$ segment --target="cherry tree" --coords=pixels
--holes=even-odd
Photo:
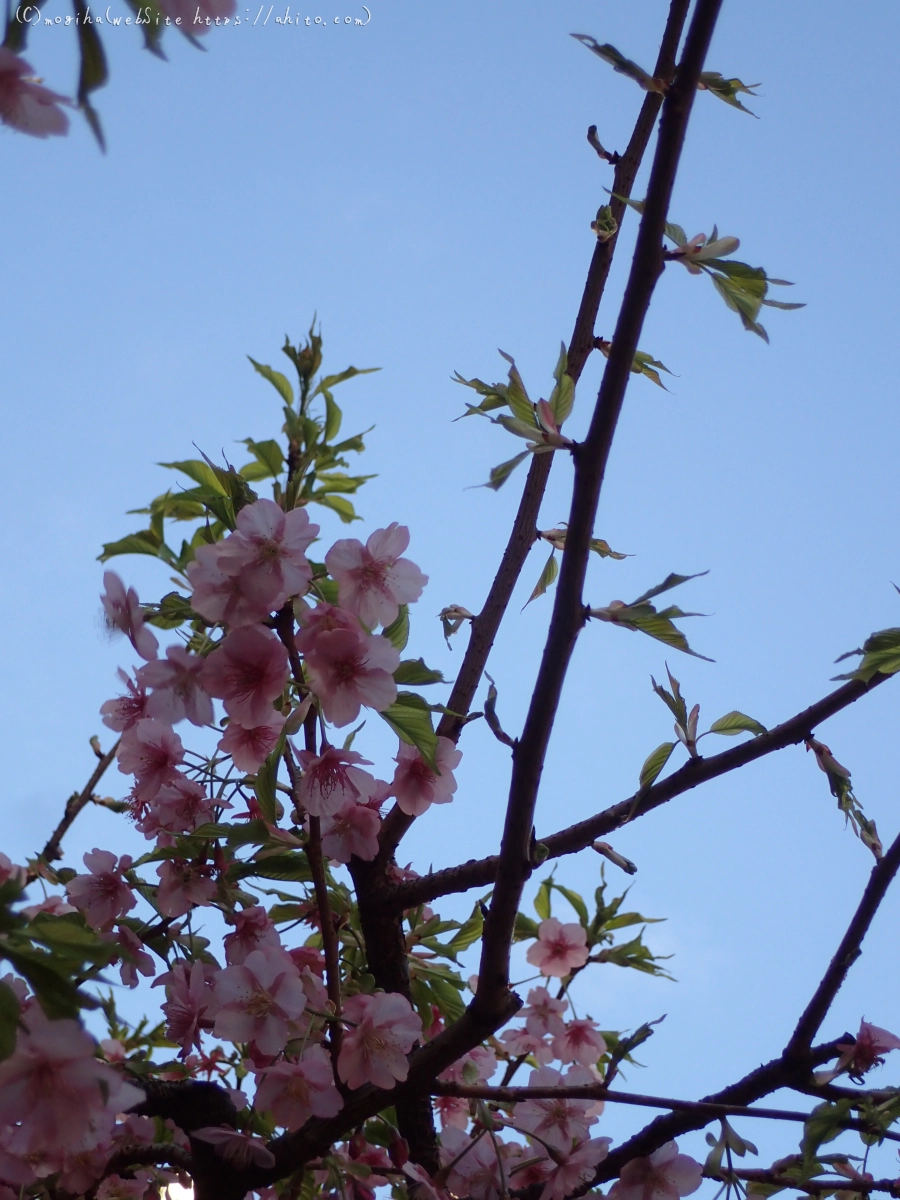
[[[562,1200],[608,1185],[616,1200],[686,1197],[707,1180],[736,1195],[898,1193],[899,1180],[873,1178],[866,1158],[821,1151],[843,1131],[858,1131],[864,1146],[899,1140],[900,1091],[866,1087],[866,1074],[900,1044],[897,1035],[863,1019],[855,1037],[826,1027],[831,1007],[900,864],[900,837],[886,849],[853,793],[850,773],[816,735],[819,726],[900,671],[900,630],[873,633],[837,689],[770,729],[736,709],[702,728],[673,671],[652,688],[673,717],[675,737],[647,757],[634,794],[576,824],[537,836],[538,797],[553,790],[542,774],[569,665],[580,638],[627,629],[694,656],[680,622],[693,615],[660,598],[692,578],[672,572],[633,600],[600,604],[584,590],[589,557],[621,558],[593,529],[609,456],[629,381],[637,373],[660,385],[663,366],[639,341],[658,277],[670,264],[708,278],[748,331],[764,338],[762,307],[796,308],[769,293],[785,282],[736,259],[737,237],[686,233],[667,216],[692,106],[704,91],[740,110],[750,86],[704,67],[721,0],[673,0],[652,73],[586,33],[577,40],[646,93],[624,153],[607,151],[593,125],[587,141],[613,175],[593,223],[595,245],[570,341],[561,348],[548,397],[532,400],[512,357],[505,382],[458,377],[472,398],[466,409],[521,440],[487,482],[496,491],[529,463],[508,544],[478,613],[453,603],[441,611],[446,638],[468,639],[445,704],[427,698],[443,676],[407,650],[427,583],[400,511],[390,525],[319,548],[318,510],[356,521],[353,497],[367,477],[350,473],[349,456],[364,451],[363,435],[344,437],[334,389],[365,370],[323,374],[321,333],[282,347],[294,376],[250,360],[278,395],[284,420],[278,437],[245,440],[251,460],[238,469],[205,457],[165,464],[188,482],[150,501],[147,527],[103,548],[102,561],[138,553],[158,559],[176,586],[149,602],[107,567],[101,604],[132,662],[100,712],[110,740],[39,854],[22,866],[0,854],[1,954],[9,969],[0,982],[0,1197],[151,1197],[178,1180],[200,1199],[373,1197],[379,1187],[403,1197]],[[605,839],[694,788],[786,747],[806,744],[874,867],[860,902],[784,1048],[767,1062],[703,1098],[640,1095],[616,1085],[654,1025],[607,1031],[574,1008],[582,973],[611,965],[664,976],[662,961],[642,939],[618,933],[645,920],[599,887],[592,908],[551,869],[524,912],[525,889],[536,873],[581,852],[595,852],[627,876],[636,868]],[[435,805],[453,804],[468,725],[479,719],[496,738],[498,765],[510,762],[504,831],[497,853],[420,874],[402,863],[403,837]],[[488,659],[514,590],[537,541],[552,549],[531,598],[553,594],[544,649],[522,730],[505,729]],[[65,836],[113,765],[131,782],[125,799],[108,802],[148,843],[139,857],[101,846],[84,855],[83,870],[60,866]],[[640,213],[636,246],[612,338],[596,337],[595,320],[628,209]],[[800,1144],[766,1167],[735,1165],[756,1148],[733,1127],[741,1116],[802,1127]],[[2,57],[0,103],[46,123],[55,101]],[[541,529],[541,503],[555,457],[572,461],[574,478],[567,524]],[[585,362],[597,350],[607,363],[583,441],[565,433]],[[664,1112],[619,1145],[602,1131],[605,1104],[644,1106]],[[397,739],[392,762],[367,757],[361,722],[375,713]],[[117,975],[122,989],[143,989],[152,1018],[127,1022],[108,983]],[[439,901],[477,892],[466,921],[441,919]],[[677,1138],[711,1126],[704,1163],[681,1151]],[[510,982],[515,944],[535,973],[525,997]],[[785,1087],[804,1098],[802,1111],[758,1105]],[[645,198],[631,195],[659,121]],[[726,751],[700,754],[702,738],[746,737]],[[489,683],[482,712],[473,709],[483,678]]]

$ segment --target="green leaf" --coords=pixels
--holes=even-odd
[[[433,730],[430,710],[424,700],[414,693],[399,691],[396,702],[379,714],[394,731],[401,740],[416,747],[432,770],[437,771],[435,756],[437,745],[437,736]]]
[[[662,583],[650,589],[633,601],[630,607],[639,605],[694,578],[702,577],[710,572],[705,571],[689,575],[681,575],[671,572]]]
[[[288,406],[292,406],[294,399],[293,390],[286,376],[266,365],[256,362],[252,357],[247,356],[256,371],[273,385]]]
[[[562,342],[560,355],[554,373],[556,385],[550,395],[548,403],[558,426],[562,425],[569,416],[574,405],[575,385],[571,377],[566,374],[567,362],[566,344]]]
[[[445,682],[444,677],[441,671],[432,669],[427,666],[422,658],[412,660],[402,660],[393,676],[396,683],[415,686],[441,682]]]
[[[345,381],[358,375],[380,371],[381,368],[366,368],[360,369],[350,366],[343,371],[337,374],[327,376],[321,379],[312,393],[312,398],[336,386]]]
[[[342,411],[332,397],[330,390],[322,388],[326,406],[326,415],[324,433],[324,442],[331,442],[339,433],[342,422]]]
[[[361,518],[356,514],[353,504],[342,496],[321,491],[313,493],[312,501],[337,513],[343,523],[350,523]]]
[[[658,372],[661,370],[668,374],[673,374],[661,361],[654,358],[648,353],[638,350],[634,356],[631,368],[631,372],[643,375],[650,379],[664,390],[669,391],[662,382]],[[597,345],[604,357],[609,358],[613,345],[612,341],[602,339],[598,339]],[[682,234],[680,227],[672,227]]]
[[[552,879],[547,879],[542,882],[536,894],[533,907],[535,911],[542,921],[549,919],[551,915],[551,897]]]
[[[230,494],[228,489],[220,477],[221,473],[216,470],[206,462],[197,460],[186,460],[173,462],[164,462],[157,464],[165,468],[180,471],[208,491],[226,497]]]
[[[447,945],[447,949],[456,954],[461,953],[478,940],[482,935],[484,920],[480,905],[476,903],[469,918],[460,928]]]
[[[79,105],[84,113],[101,149],[105,151],[105,141],[99,117],[91,105],[89,97],[92,92],[105,85],[108,79],[108,73],[105,55],[101,41],[93,23],[86,23],[84,19],[87,14],[87,8],[83,0],[75,0],[77,34],[80,56],[80,67],[77,97]]]
[[[698,89],[708,91],[721,100],[747,114],[756,116],[737,99],[737,94],[744,93],[750,95],[757,95],[752,89],[760,84],[746,85],[736,78],[726,79],[718,72],[702,72],[699,78]]]
[[[514,940],[515,942],[537,938],[539,931],[538,924],[520,911],[516,916],[514,928]]]
[[[732,736],[744,732],[748,732],[758,735],[766,733],[766,727],[754,719],[740,712],[735,710],[716,720],[710,727],[709,732]]]
[[[305,882],[312,882],[312,876],[305,854],[301,852],[266,856],[246,862],[235,862],[228,868],[228,878],[235,881],[243,878],[254,877],[284,881]]]
[[[52,1019],[60,1017],[78,1017],[79,999],[83,1001],[71,980],[64,977],[51,965],[49,956],[30,949],[12,946],[7,942],[0,945],[0,958],[7,958],[15,969],[33,988],[47,1016]]]
[[[582,925],[586,928],[589,922],[587,907],[581,895],[562,885],[552,881],[551,886],[562,895],[563,895],[576,912]]]
[[[623,560],[630,555],[612,550],[607,542],[603,539],[592,538],[590,545],[590,549],[602,558],[611,558],[615,560]]]
[[[20,1009],[19,1001],[11,988],[6,983],[0,983],[0,1060],[6,1059],[13,1053],[16,1044]]]
[[[146,530],[129,535],[112,543],[104,544],[98,560],[104,562],[115,556],[127,554],[145,554],[157,557],[162,557],[161,550],[164,544],[158,536],[151,530]]]
[[[185,622],[193,620],[195,615],[188,600],[177,592],[172,591],[162,597],[155,611],[144,611],[145,622],[163,629],[170,629],[177,628]]]
[[[23,935],[61,954],[74,953],[79,961],[85,960],[106,963],[112,956],[116,947],[107,942],[102,942],[86,924],[81,914],[71,914],[56,916],[40,912],[30,924],[22,930]]]
[[[550,555],[543,569],[535,587],[529,598],[526,602],[526,606],[539,597],[545,594],[547,590],[553,583],[557,577],[559,569],[554,550],[551,550]]]
[[[277,808],[276,785],[281,756],[284,751],[286,736],[282,730],[275,747],[258,770],[254,788],[255,794],[265,821],[272,826],[277,825]]]
[[[591,35],[579,34],[572,34],[571,36],[580,42],[602,59],[613,66],[614,70],[634,80],[643,90],[664,93],[666,89],[663,81],[655,79],[637,64],[623,55],[613,46],[609,44],[600,44]]]
[[[259,443],[247,437],[243,442],[253,455],[256,461],[241,468],[241,476],[251,481],[255,481],[280,475],[285,470],[285,461],[281,447],[277,441],[270,439]]]
[[[656,748],[647,758],[643,764],[640,772],[639,781],[640,788],[650,787],[664,768],[677,744],[673,742],[665,742]]]
[[[537,428],[535,417],[535,408],[529,398],[518,370],[512,357],[501,350],[501,355],[510,363],[509,380],[506,392],[506,401],[514,417],[526,424]]]
[[[837,661],[855,654],[861,654],[863,659],[855,671],[834,678],[839,679],[857,679],[867,682],[877,674],[890,675],[900,672],[900,628],[891,628],[873,633],[864,643],[862,650],[853,651],[841,656]]]
[[[402,652],[408,644],[410,628],[408,605],[400,605],[398,616],[392,624],[382,630],[382,636],[386,637],[397,650]]]
[[[530,456],[528,450],[493,468],[490,473],[489,481],[483,486],[496,491],[502,486],[520,463]]]

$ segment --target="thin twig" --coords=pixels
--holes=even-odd
[[[73,795],[67,802],[62,819],[41,852],[40,858],[47,863],[63,858],[61,841],[76,818],[92,799],[95,788],[113,761],[120,743],[119,738],[105,755],[101,757],[93,773],[82,791]],[[31,869],[28,873],[28,883],[33,882],[37,877],[37,873]]]

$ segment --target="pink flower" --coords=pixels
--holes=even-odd
[[[440,1118],[442,1130],[450,1127],[465,1131],[470,1121],[469,1101],[460,1097],[440,1096],[434,1098],[434,1107]]]
[[[97,1200],[143,1200],[147,1187],[147,1181],[139,1178],[124,1179],[117,1174],[113,1174],[106,1177],[99,1186],[95,1194]]]
[[[0,1064],[0,1125],[20,1123],[16,1137],[16,1152],[26,1155],[36,1155],[68,1149],[80,1149],[83,1142],[108,1113],[124,1110],[144,1100],[144,1093],[124,1080],[110,1067],[94,1057],[95,1044],[76,1021],[68,1019],[49,1021],[37,1005],[32,1005],[23,1018],[26,1028],[19,1034],[15,1053]]]
[[[143,943],[127,925],[119,924],[117,928],[117,940],[121,959],[120,976],[123,985],[134,989],[138,983],[138,972],[146,977],[151,977],[156,973],[153,958],[143,948]]]
[[[112,853],[95,847],[93,851],[84,855],[83,860],[91,873],[87,875],[76,875],[67,885],[68,897],[76,907],[83,911],[87,922],[93,929],[109,929],[116,919],[135,906],[136,900],[129,885],[123,879],[123,874],[131,868],[132,858],[125,854],[119,859]]]
[[[527,1031],[538,1038],[548,1034],[554,1036],[564,1033],[566,1026],[561,1014],[568,1008],[568,1001],[552,998],[545,987],[537,987],[529,991],[527,999],[529,1004],[518,1015],[525,1019]]]
[[[218,973],[216,967],[198,961],[191,964],[183,960],[178,960],[169,972],[158,977],[152,986],[164,985],[167,1001],[161,1006],[167,1020],[166,1037],[182,1046],[180,1057],[184,1058],[193,1046],[200,1048],[200,1030],[212,1028],[216,1005],[210,985],[211,978]]]
[[[188,564],[186,572],[192,588],[191,607],[209,622],[224,622],[233,629],[256,624],[268,615],[269,609],[257,602],[252,601],[243,593],[241,576],[225,573],[220,564],[221,543],[198,546],[193,561]]]
[[[842,1051],[835,1075],[846,1069],[851,1078],[858,1079],[875,1066],[883,1064],[885,1054],[900,1047],[900,1038],[886,1030],[862,1020],[855,1043],[838,1045],[838,1049]]]
[[[121,680],[125,683],[128,694],[106,701],[100,708],[103,722],[106,726],[118,732],[131,728],[140,720],[148,715],[147,708],[148,697],[144,688],[132,681],[124,671],[119,669],[118,673]]]
[[[557,1149],[563,1151],[569,1149],[574,1141],[587,1138],[589,1129],[596,1119],[588,1114],[594,1101],[568,1099],[562,1097],[551,1099],[533,1099],[516,1105],[514,1123],[519,1127]],[[531,1072],[528,1086],[536,1088],[568,1086],[595,1082],[592,1076],[582,1068],[570,1068],[565,1077],[558,1071],[546,1066]]]
[[[378,625],[387,626],[397,619],[400,605],[418,600],[428,579],[416,565],[400,556],[409,544],[409,529],[394,522],[385,529],[376,530],[369,538],[365,547],[356,539],[339,539],[327,553],[324,560],[331,576],[339,583],[339,606],[357,614],[367,628],[372,629]]]
[[[319,757],[310,751],[298,751],[297,756],[303,769],[303,774],[298,791],[298,799],[309,814],[322,817],[331,816],[348,803],[356,803],[359,799],[371,796],[375,790],[375,780],[371,774],[360,769],[357,764],[372,764],[359,754],[350,750],[340,750],[329,745]]]
[[[576,1019],[567,1023],[564,1031],[553,1038],[553,1050],[557,1059],[564,1063],[574,1062],[586,1067],[596,1065],[597,1061],[607,1050],[606,1044],[601,1034],[597,1031],[596,1022],[589,1019]]]
[[[586,943],[586,931],[577,923],[562,924],[555,918],[551,917],[541,922],[537,941],[530,946],[526,955],[527,961],[538,968],[544,976],[563,978],[573,970],[583,966],[587,961],[589,953]]]
[[[271,947],[280,950],[282,946],[278,932],[265,910],[261,906],[255,905],[234,912],[228,919],[235,927],[235,931],[226,935],[223,940],[226,962],[230,965],[240,965],[246,960],[247,956],[255,950]]]
[[[27,873],[26,868],[13,863],[6,855],[0,852],[0,886],[1,886],[13,880],[20,888],[25,888],[27,877]]]
[[[281,950],[267,946],[249,953],[242,964],[227,967],[216,975],[213,987],[216,1001],[220,1006],[216,1018],[215,1035],[226,1040],[252,1043],[251,1048],[257,1055],[274,1056],[284,1048],[289,1036],[289,1023],[300,1016],[306,1005],[306,997],[297,969],[289,957]]]
[[[554,1056],[550,1045],[542,1039],[528,1032],[526,1028],[519,1027],[504,1030],[501,1037],[509,1054],[515,1057],[526,1055],[533,1055],[537,1062],[543,1066],[552,1061]]]
[[[495,1072],[497,1065],[497,1060],[493,1050],[483,1046],[477,1046],[470,1052],[466,1054],[440,1073],[439,1079],[450,1082],[457,1082],[461,1084],[472,1084],[476,1082],[486,1082]]]
[[[268,756],[275,748],[286,718],[272,709],[270,714],[263,723],[247,728],[234,719],[230,720],[223,736],[218,743],[218,749],[231,757],[237,769],[248,773],[257,771]]]
[[[171,727],[156,719],[148,718],[139,721],[123,734],[117,755],[119,772],[136,776],[132,797],[139,806],[153,800],[164,784],[173,782],[181,776],[177,769],[184,759],[184,751],[181,740]]]
[[[213,868],[209,865],[183,862],[176,859],[166,859],[156,870],[160,879],[156,900],[156,906],[162,915],[173,918],[185,915],[195,906],[208,906],[217,892],[217,884],[210,876]]]
[[[257,1110],[271,1112],[276,1124],[290,1131],[298,1129],[312,1116],[325,1118],[335,1116],[343,1106],[343,1100],[335,1085],[330,1058],[321,1046],[312,1045],[307,1047],[300,1062],[279,1061],[262,1073],[257,1086],[254,1104]]]
[[[147,811],[137,823],[137,828],[149,838],[158,836],[162,833],[182,833],[192,831],[200,825],[214,820],[213,802],[200,784],[177,773],[172,780],[162,786],[152,801],[148,802]]]
[[[462,754],[447,737],[440,736],[435,755],[438,774],[427,764],[416,747],[401,742],[395,760],[398,764],[391,786],[399,807],[406,815],[421,816],[433,803],[441,804],[450,802],[457,788],[457,784],[452,772],[460,763]]]
[[[578,1143],[567,1152],[563,1150],[561,1155],[563,1160],[554,1171],[541,1194],[540,1200],[561,1200],[590,1180],[594,1173],[596,1167],[607,1155],[611,1138],[600,1138]],[[616,1184],[610,1195],[615,1192]]]
[[[21,915],[31,920],[39,913],[47,913],[54,916],[62,916],[77,911],[75,907],[66,903],[65,899],[60,895],[54,894],[47,897],[40,903],[28,906],[21,910]]]
[[[245,1134],[226,1126],[200,1128],[193,1131],[192,1136],[213,1145],[217,1154],[238,1171],[246,1170],[251,1164],[264,1169],[269,1169],[275,1166],[276,1161],[274,1156],[261,1139]]]
[[[180,645],[167,647],[166,660],[151,661],[137,671],[137,682],[144,688],[152,688],[153,692],[146,705],[148,715],[170,724],[177,723],[186,717],[194,725],[201,726],[213,724],[213,706],[210,697],[204,690],[200,681],[204,660]]]
[[[69,125],[67,115],[56,105],[72,103],[69,99],[53,92],[39,84],[34,77],[32,66],[8,48],[0,47],[0,121],[23,132],[42,138],[52,134],[59,135],[67,133]]]
[[[692,1193],[698,1189],[702,1180],[702,1166],[689,1156],[678,1153],[677,1143],[670,1140],[648,1157],[642,1157],[629,1161],[622,1170],[619,1178],[608,1195],[616,1200],[674,1200]]]
[[[356,616],[336,606],[321,602],[314,608],[307,608],[304,601],[297,604],[297,617],[302,627],[295,636],[296,648],[305,655],[314,646],[317,638],[323,632],[343,629],[358,634],[363,632]]]
[[[445,1168],[456,1160],[447,1177],[447,1189],[454,1195],[470,1197],[474,1200],[493,1200],[500,1195],[501,1187],[497,1153],[490,1138],[485,1135],[475,1142],[460,1130],[451,1126],[444,1129],[441,1136],[441,1159]],[[501,1155],[507,1157],[510,1148],[496,1139]]]
[[[238,515],[236,531],[219,545],[218,565],[225,573],[240,576],[242,591],[251,601],[270,611],[280,608],[287,598],[305,593],[312,577],[312,570],[306,556],[306,549],[319,533],[319,526],[311,524],[304,508],[296,508],[286,514],[273,500],[261,499],[243,508]]]
[[[272,714],[272,703],[283,691],[287,681],[288,669],[287,651],[275,635],[256,626],[230,632],[220,645],[205,661],[201,678],[204,686],[211,695],[221,698],[229,716],[249,729],[266,724]]]
[[[156,659],[159,642],[154,634],[145,627],[137,593],[133,587],[126,591],[122,580],[115,572],[107,571],[104,575],[105,593],[100,596],[109,626],[122,632],[128,637],[137,653],[146,660]]]
[[[320,700],[326,719],[338,727],[345,726],[357,718],[362,705],[384,712],[397,698],[397,687],[392,675],[399,665],[399,651],[383,636],[368,636],[345,629],[318,632],[313,644],[306,652],[305,664],[311,688]]]
[[[353,855],[364,861],[373,861],[378,852],[378,835],[381,825],[381,819],[377,811],[365,805],[350,801],[331,817],[322,818],[322,850],[326,856],[340,863],[347,863]]]
[[[353,1024],[345,1033],[338,1061],[338,1075],[350,1088],[357,1088],[368,1082],[382,1088],[393,1088],[396,1081],[406,1080],[408,1072],[407,1055],[423,1032],[421,1020],[404,996],[397,993],[377,993],[373,995],[358,994],[349,998],[344,1007],[344,1018]]]

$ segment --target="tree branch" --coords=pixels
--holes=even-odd
[[[597,838],[612,832],[699,785],[744,766],[775,751],[804,742],[820,723],[851,705],[892,676],[878,674],[868,681],[850,681],[796,715],[765,733],[712,757],[691,759],[672,775],[593,816],[551,835],[537,839],[548,849],[548,859],[579,852],[587,847]],[[494,855],[478,860],[474,860],[396,885],[384,896],[383,903],[404,911],[447,894],[490,885],[496,879],[498,856]]]
[[[508,990],[510,945],[522,890],[533,869],[529,852],[529,840],[546,751],[575,642],[586,618],[582,594],[594,523],[607,462],[644,320],[661,270],[663,229],[697,85],[722,0],[698,0],[675,81],[664,99],[659,136],[629,279],[586,441],[573,447],[575,479],[565,546],[553,613],[535,688],[521,737],[513,754],[512,778],[494,891],[484,929],[478,991],[473,1004],[487,1013],[503,1002]]]
[[[80,813],[92,799],[95,788],[114,759],[121,740],[117,739],[109,751],[101,757],[94,771],[81,793],[75,793],[67,802],[62,819],[41,852],[40,858],[48,863],[63,858],[61,842],[70,827]],[[35,871],[28,871],[28,883],[32,882],[38,877]]]
[[[802,1182],[771,1170],[753,1169],[735,1169],[727,1173],[727,1177],[734,1178],[749,1182],[757,1182],[795,1191],[803,1192],[813,1196],[825,1193],[838,1193],[855,1192],[865,1195],[873,1191],[886,1192],[894,1197],[900,1195],[900,1185],[897,1180],[872,1180],[842,1176],[836,1176],[829,1179],[813,1179]],[[721,1175],[708,1174],[705,1176],[723,1183],[726,1178],[726,1172]]]
[[[505,1103],[516,1103],[536,1099],[582,1100],[586,1099],[705,1115],[711,1120],[726,1116],[733,1116],[804,1123],[809,1120],[811,1114],[807,1112],[685,1100],[619,1092],[607,1088],[602,1084],[549,1087],[519,1087],[479,1085],[467,1086],[451,1082],[436,1082],[431,1089],[431,1095],[490,1100]],[[868,1133],[872,1125],[859,1119],[847,1118],[840,1127]],[[900,1133],[884,1133],[888,1140],[900,1141]]]
[[[471,623],[470,639],[446,707],[461,717],[444,714],[436,732],[457,742],[497,634],[517,582],[536,537],[539,512],[554,455],[533,455],[510,537],[483,608]],[[615,237],[606,242],[596,243],[569,346],[567,374],[577,383],[593,347],[594,327],[617,241]],[[629,196],[645,152],[663,99],[658,93],[647,93],[626,150],[617,165],[611,191],[617,195]],[[660,78],[670,79],[674,70],[675,56],[691,0],[671,0],[654,74]],[[395,806],[385,820],[380,836],[381,858],[388,861],[415,819]],[[627,206],[614,197],[610,201],[614,218],[621,224]]]

